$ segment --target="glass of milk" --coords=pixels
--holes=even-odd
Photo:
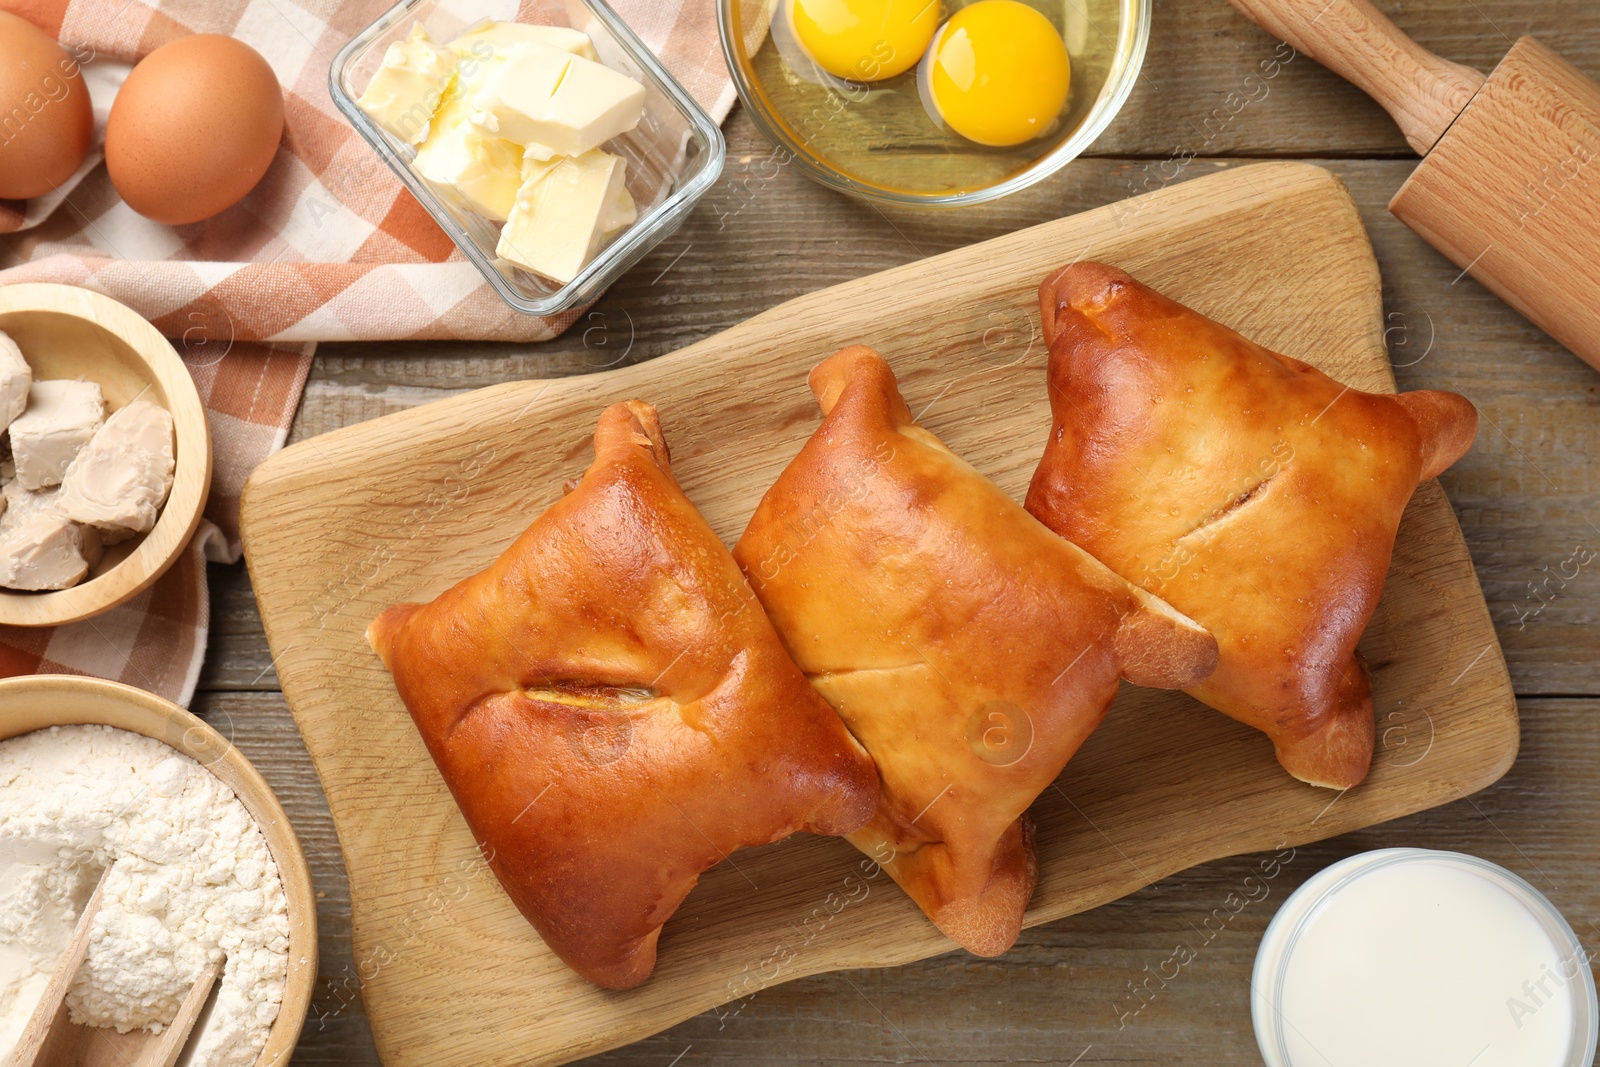
[[[1254,967],[1252,1005],[1255,1033],[1267,1067],[1588,1067],[1594,1062],[1600,1019],[1591,959],[1566,920],[1540,892],[1507,869],[1466,854],[1398,847],[1351,856],[1317,874],[1287,899],[1265,933]]]

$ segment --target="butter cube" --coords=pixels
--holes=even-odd
[[[602,232],[607,236],[635,222],[637,218],[637,206],[626,187],[620,180],[614,190],[614,194],[602,210],[600,224]],[[518,196],[530,196],[534,186],[558,166],[565,157],[538,158],[530,154],[524,157],[522,167],[522,183]]]
[[[487,22],[466,31],[451,40],[451,47],[479,57],[485,47],[502,56],[516,46],[530,41],[559,49],[598,62],[599,57],[588,34],[570,27],[509,22]]]
[[[506,260],[563,284],[571,281],[593,257],[604,241],[606,220],[617,217],[619,200],[624,193],[625,160],[602,151],[592,150],[576,157],[558,159],[550,166],[532,168],[531,177],[519,193],[499,240],[496,253]]]
[[[33,381],[30,387],[26,410],[12,422],[9,431],[18,481],[24,489],[35,490],[59,484],[67,467],[100,427],[104,417],[104,403],[100,386],[92,382],[65,380]]]
[[[492,132],[528,147],[535,155],[579,156],[636,126],[643,114],[644,87],[634,80],[599,63],[532,40],[510,51],[504,63],[492,71],[474,96],[473,109],[479,123]]]
[[[519,132],[526,133],[528,125],[503,99],[508,95],[527,106],[543,109],[547,107],[576,57],[570,53],[538,42],[524,42],[509,51],[502,62],[491,67],[472,94],[471,111],[473,121],[487,131],[525,145],[535,142],[531,136],[518,136]],[[538,155],[542,159],[561,153],[548,149]],[[502,130],[501,113],[508,115],[512,121]]]
[[[429,135],[430,123],[455,75],[456,57],[452,50],[433,41],[420,23],[414,23],[407,39],[390,43],[380,67],[357,102],[358,106],[389,132],[409,144],[421,144]]]
[[[496,221],[504,221],[511,212],[521,181],[522,149],[519,145],[484,131],[470,120],[468,98],[461,85],[452,85],[434,119],[435,131],[417,151],[413,166],[425,179],[443,188],[447,196],[452,194],[472,209]]]
[[[9,336],[0,331],[0,432],[25,410],[29,391],[32,381],[32,373],[19,348]]]
[[[519,45],[532,42],[591,59],[597,58],[592,42],[587,34],[561,27],[504,22],[489,22],[453,38],[449,44],[457,58],[455,86],[469,101],[493,72],[503,65],[511,52]],[[460,113],[479,126],[482,133],[493,133],[494,118],[479,113],[469,106],[461,109]]]
[[[152,529],[172,484],[175,464],[173,418],[162,406],[139,399],[112,414],[68,467],[62,480],[59,508],[67,518],[106,531],[105,540],[114,541]]]

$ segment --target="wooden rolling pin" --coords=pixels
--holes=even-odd
[[[1423,160],[1390,202],[1391,211],[1441,252],[1591,365],[1600,369],[1600,87],[1535,39],[1522,37],[1489,76],[1437,57],[1412,41],[1368,0],[1230,0],[1234,7],[1272,33],[1358,86],[1387,110]]]

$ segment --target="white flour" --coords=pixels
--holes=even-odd
[[[86,958],[67,997],[74,1022],[160,1031],[174,1017],[181,1000],[204,966],[220,952],[228,958],[209,1024],[196,1043],[194,1067],[247,1067],[256,1060],[279,1010],[287,977],[288,922],[283,886],[260,830],[228,787],[198,764],[158,741],[107,726],[56,727],[0,742],[0,1062],[12,1049],[70,939],[78,915],[108,864],[110,869]]]

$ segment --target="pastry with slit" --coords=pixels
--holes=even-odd
[[[1283,768],[1307,783],[1345,790],[1365,779],[1374,749],[1374,715],[1368,673],[1355,648],[1380,598],[1402,513],[1419,484],[1441,473],[1470,447],[1476,432],[1476,409],[1458,394],[1427,390],[1385,396],[1350,388],[1304,362],[1268,350],[1105,264],[1081,261],[1052,274],[1041,286],[1041,313],[1050,351],[1048,382],[1054,424],[1027,498],[1027,508],[1051,528],[1212,630],[1221,646],[1218,670],[1190,691],[1197,699],[1269,735]]]
[[[912,418],[887,362],[870,348],[853,345],[814,368],[808,381],[825,417],[811,438],[763,498],[733,552],[795,660],[877,762],[883,785],[876,815],[848,839],[885,869],[943,932],[976,955],[997,955],[1015,941],[1038,874],[1028,807],[1055,779],[1106,713],[1121,679],[1178,689],[1203,679],[1216,664],[1216,644],[1203,628],[1128,582],[1046,527]]]
[[[704,872],[738,848],[773,842],[800,830],[835,836],[860,828],[876,807],[877,779],[871,759],[792,662],[730,555],[676,483],[654,408],[632,400],[606,409],[595,432],[595,460],[570,492],[536,519],[498,560],[426,604],[395,605],[373,622],[367,632],[478,843],[510,897],[557,956],[590,981],[616,990],[636,986],[652,973],[660,930]]]

